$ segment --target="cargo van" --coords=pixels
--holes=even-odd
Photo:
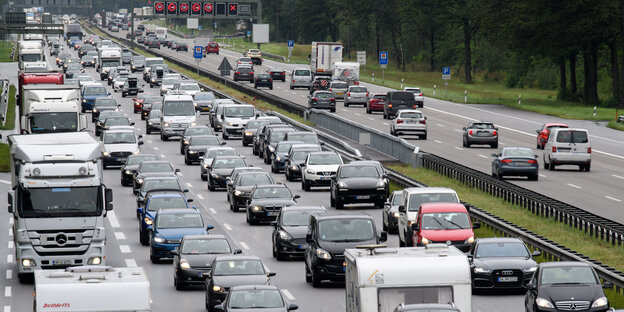
[[[580,171],[590,171],[591,161],[591,146],[587,129],[555,128],[551,132],[544,146],[544,150],[543,159],[544,169],[554,170],[555,166],[564,165],[578,165]]]
[[[301,68],[297,68],[292,71],[291,76],[290,88],[291,90],[295,88],[302,87],[309,89],[312,79],[312,75],[310,70],[309,69]]]

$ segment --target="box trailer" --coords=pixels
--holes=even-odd
[[[343,44],[339,42],[312,42],[310,58],[311,64],[311,72],[316,75],[332,76],[334,69],[334,64],[337,62],[342,62],[343,58]]]

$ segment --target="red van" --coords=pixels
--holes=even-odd
[[[421,205],[416,221],[412,226],[413,233],[413,241],[418,246],[423,246],[435,243],[452,245],[465,252],[468,251],[474,242],[474,234],[473,229],[480,228],[480,223],[476,222],[472,224],[470,217],[464,205],[456,203],[427,203]]]

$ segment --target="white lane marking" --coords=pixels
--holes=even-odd
[[[111,226],[111,227],[115,228],[119,228],[120,226],[120,224],[114,212],[115,211],[109,211],[107,214],[108,219]]]
[[[7,269],[6,272],[6,279],[12,279],[12,271],[11,269]]]
[[[354,113],[356,114],[355,115],[360,116],[362,115],[358,113]]]
[[[240,244],[243,248],[244,249],[249,250],[250,248],[246,243],[241,241]]]
[[[155,150],[159,150],[159,148],[155,146],[152,148]]]
[[[376,119],[369,117],[366,118],[369,120],[373,121]]]
[[[299,96],[306,98],[308,97],[302,94]]]
[[[225,223],[223,225],[226,230],[231,231],[232,229],[232,228],[229,224]]]
[[[13,236],[13,228],[9,228],[9,236]]]
[[[437,126],[444,127],[444,125],[439,123],[438,122]]]
[[[12,216],[10,216],[9,219],[9,224],[12,225],[13,225],[14,221],[14,217]]]
[[[290,301],[294,301],[295,299],[295,297],[286,289],[282,289],[282,293],[284,293],[284,294]]]
[[[343,108],[344,109],[340,109],[343,110],[341,111],[348,112],[348,110]]]
[[[296,92],[292,92],[293,96],[294,95],[298,94]]]
[[[463,132],[463,130],[461,129],[454,129],[454,131],[459,132]]]
[[[618,202],[621,202],[621,200],[610,196],[605,196],[605,198]]]
[[[116,232],[114,233],[117,240],[125,240],[126,238],[124,233],[122,232]]]
[[[454,148],[458,150],[462,151],[465,150],[461,147],[459,147],[455,146]]]
[[[160,154],[161,158],[166,158],[164,154]]]
[[[8,240],[8,249],[13,249],[14,247],[14,243],[11,239],[9,242]]]
[[[149,144],[150,142],[150,144],[153,143],[152,140],[147,140]]]
[[[11,310],[11,306],[4,306],[4,312],[10,312]]]
[[[7,257],[7,263],[13,263],[13,256],[12,254],[8,254]]]
[[[438,140],[434,140],[434,142],[441,144],[444,142]]]
[[[478,154],[479,157],[484,158],[490,158],[486,156],[481,154]]]
[[[4,293],[5,297],[11,297],[11,286],[7,286],[5,287],[5,291]]]
[[[618,175],[612,174],[613,177],[620,179],[624,179],[624,177]]]
[[[0,183],[7,184],[11,184],[11,182],[6,180],[0,180]]]
[[[187,184],[186,182],[187,187],[191,188],[194,186],[192,184],[187,182]]]
[[[137,267],[137,264],[135,260],[133,259],[124,259],[125,262],[127,267]]]
[[[567,183],[567,185],[574,188],[581,189],[582,187],[569,183]]]
[[[217,213],[216,209],[212,208],[209,208],[209,211],[214,214],[218,214]]]
[[[548,176],[542,174],[538,174],[540,177],[545,178]]]
[[[499,142],[499,144],[503,145],[507,145],[505,143],[501,142]]]
[[[130,248],[128,245],[119,245],[119,247],[122,253],[131,253],[131,249]]]
[[[384,122],[381,123],[385,125],[388,126],[391,124]]]
[[[201,194],[197,194],[197,196],[200,200],[204,200],[204,198]]]

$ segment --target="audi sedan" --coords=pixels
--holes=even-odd
[[[332,92],[326,91],[316,91],[311,95],[309,97],[308,104],[308,108],[323,109],[329,109],[331,113],[336,111],[336,99],[333,97]]]
[[[501,153],[492,154],[493,159],[492,164],[492,176],[501,179],[505,176],[526,176],[530,180],[537,181],[538,177],[539,167],[537,159],[537,155],[534,155],[532,150],[528,148],[516,147],[506,147],[502,149]]]
[[[270,185],[261,185],[255,186],[251,192],[250,199],[248,202],[246,212],[246,220],[248,224],[255,225],[266,220],[270,222],[275,220],[279,214],[282,207],[294,205],[296,204],[296,199],[301,197],[298,195],[293,195],[286,185],[280,184],[274,184]]]
[[[471,147],[471,145],[476,144],[489,145],[493,148],[498,148],[498,128],[495,127],[493,123],[489,122],[474,122],[463,128],[464,131],[463,136],[463,147]]]

